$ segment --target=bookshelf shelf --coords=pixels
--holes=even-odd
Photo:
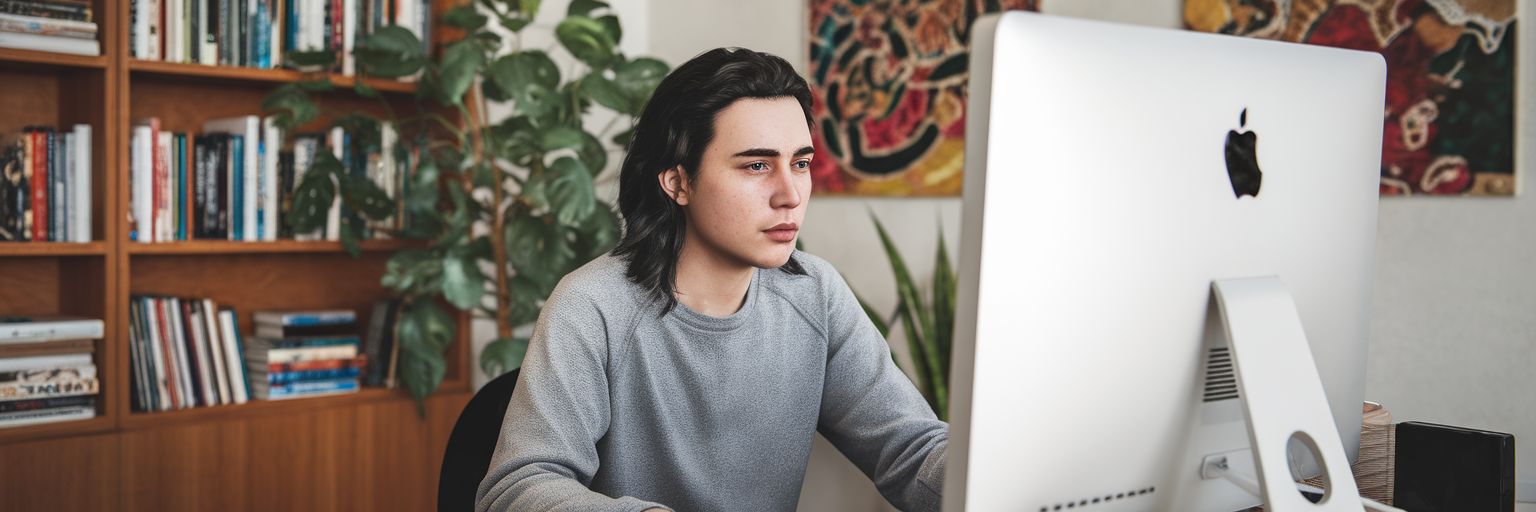
[[[0,257],[35,256],[101,256],[107,253],[106,243],[97,241],[84,243],[46,242],[28,242],[0,243]]]
[[[329,78],[339,89],[351,89],[357,80],[361,80],[374,89],[382,91],[405,93],[413,93],[417,87],[413,83],[381,78],[347,76],[329,73],[303,73],[292,70],[218,66],[145,60],[129,58],[127,66],[131,73],[138,75],[159,75],[177,77],[197,77],[245,82],[260,82],[281,83],[307,79]]]
[[[95,418],[24,426],[0,429],[0,444],[35,441],[53,438],[62,438],[103,433],[113,430],[116,426],[116,418],[102,413],[99,398],[98,403],[98,414]]]
[[[104,56],[89,56],[37,51],[6,48],[0,48],[0,62],[38,64],[67,68],[86,68],[103,69],[107,67],[108,57]]]
[[[128,430],[138,430],[161,427],[170,424],[184,424],[249,419],[294,414],[385,402],[412,402],[410,396],[400,389],[365,388],[353,393],[275,401],[251,400],[244,404],[237,404],[153,412],[133,412],[123,417],[122,428]]]
[[[187,241],[160,243],[127,243],[127,253],[137,255],[182,255],[215,254],[278,253],[343,253],[346,251],[338,241],[305,241],[285,240],[258,242],[224,241],[220,240],[194,240]],[[412,247],[426,247],[426,240],[364,240],[359,242],[360,249],[364,252],[392,251]]]

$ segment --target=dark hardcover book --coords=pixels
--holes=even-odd
[[[200,63],[202,41],[202,37],[199,36],[203,22],[202,15],[202,3],[198,0],[193,0],[188,3],[188,10],[187,14],[188,24],[185,28],[190,36],[188,39],[191,43],[187,49],[189,62],[194,63]]]
[[[378,364],[375,368],[376,372],[380,378],[380,385],[391,388],[395,387],[395,361],[399,353],[396,336],[402,307],[401,300],[392,300],[388,312],[382,339]],[[371,359],[368,364],[374,364]]]
[[[249,0],[235,0],[235,6],[236,12],[232,20],[237,29],[234,35],[236,46],[234,60],[237,66],[250,66],[249,54],[251,34]]]
[[[88,3],[81,1],[43,0],[0,0],[0,13],[16,15],[41,17],[55,19],[88,22],[92,21],[92,9]]]
[[[193,397],[196,405],[205,406],[216,403],[208,393],[209,389],[203,385],[209,377],[206,373],[212,370],[207,363],[207,353],[197,344],[190,327],[190,310],[186,307],[188,302],[177,298],[167,298],[174,322],[172,329],[176,333],[177,341],[182,344],[186,353],[190,379],[189,386],[193,392]]]
[[[48,178],[48,209],[49,213],[46,241],[62,241],[60,220],[66,217],[63,209],[59,207],[62,202],[62,179],[60,152],[60,138],[58,133],[50,129],[42,134],[45,143],[46,163]]]
[[[191,231],[191,238],[198,239],[207,237],[206,228],[207,214],[206,216],[207,191],[205,187],[208,164],[210,140],[204,136],[195,136],[193,144],[192,198],[190,208],[192,216]]]
[[[251,348],[268,349],[279,349],[320,347],[344,345],[360,345],[361,339],[354,334],[327,336],[307,336],[283,338],[266,337],[258,334],[246,341]]]
[[[224,46],[223,42],[220,38],[220,34],[219,29],[221,25],[219,19],[220,14],[219,5],[220,0],[199,0],[203,5],[203,18],[204,22],[202,30],[205,35],[205,42],[214,46],[209,50],[213,55],[205,57],[217,61],[219,49]]]
[[[286,326],[258,322],[254,331],[257,336],[277,338],[313,337],[322,336],[357,335],[357,328],[355,324],[290,325]]]
[[[49,409],[66,407],[87,406],[95,407],[95,395],[76,396],[0,401],[0,413],[19,411]]]
[[[371,386],[382,386],[386,368],[383,364],[386,352],[383,348],[388,331],[392,330],[394,317],[398,306],[398,301],[391,299],[380,299],[375,301],[370,320],[370,325],[368,335],[364,342],[363,352],[367,359],[367,370],[364,374],[364,385]]]
[[[17,144],[7,144],[0,152],[0,241],[22,241],[21,220],[29,192],[22,168],[22,150]]]
[[[229,152],[231,147],[230,138],[227,134],[218,134],[216,142],[216,150],[217,162],[212,171],[209,205],[213,212],[214,226],[211,233],[213,238],[227,239],[229,235],[228,231],[230,219],[229,207],[232,165],[232,159]]]
[[[234,46],[234,27],[230,22],[232,18],[232,0],[217,0],[218,4],[217,14],[218,40],[218,65],[229,66],[233,65],[231,57]]]
[[[129,330],[130,368],[132,378],[130,382],[131,409],[135,411],[148,411],[150,408],[144,394],[146,390],[142,381],[142,365],[144,360],[139,350],[139,341],[142,336],[140,332],[137,320],[138,307],[136,302],[130,300],[129,307]]]
[[[292,228],[288,223],[287,212],[291,211],[292,201],[292,191],[295,178],[294,155],[292,151],[283,151],[279,153],[278,200],[278,211],[275,219],[278,224],[279,238],[293,238],[294,234]]]
[[[175,240],[188,240],[188,191],[189,175],[187,154],[188,150],[187,144],[188,135],[184,133],[173,134],[173,150],[172,157],[174,174],[176,178],[175,196]]]

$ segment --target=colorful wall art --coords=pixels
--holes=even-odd
[[[1512,195],[1516,192],[1514,165],[1514,117],[1516,22],[1515,0],[1186,0],[1184,16],[1189,29],[1377,52],[1384,56],[1388,66],[1380,192],[1385,195]]]
[[[957,196],[961,192],[969,28],[978,15],[1005,10],[1038,10],[1039,0],[810,0],[809,76],[815,97],[813,135],[816,152],[812,168],[814,191],[825,194],[908,196]]]

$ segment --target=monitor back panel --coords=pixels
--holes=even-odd
[[[979,19],[973,34],[960,276],[953,377],[946,510],[1206,510],[1228,512],[1258,501],[1225,481],[1198,481],[1200,457],[1248,446],[1239,398],[1219,392],[1206,402],[1208,369],[1225,345],[1210,290],[1213,279],[1278,275],[1293,295],[1347,452],[1354,458],[1358,444],[1372,288],[1385,65],[1376,54],[1014,12]],[[1261,179],[1258,194],[1237,196],[1226,160],[1228,131],[1253,132]]]

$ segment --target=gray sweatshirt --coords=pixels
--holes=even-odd
[[[794,255],[809,275],[791,275],[779,270],[755,270],[743,307],[731,316],[711,317],[679,304],[663,317],[641,288],[625,278],[626,261],[607,254],[566,276],[547,302],[537,322],[488,473],[478,490],[479,511],[638,511],[657,506],[688,512],[748,510],[792,511],[796,508],[815,432],[820,432],[871,479],[882,494],[902,510],[939,510],[948,427],[933,414],[908,378],[894,364],[888,347],[837,272],[826,261],[797,251]]]

